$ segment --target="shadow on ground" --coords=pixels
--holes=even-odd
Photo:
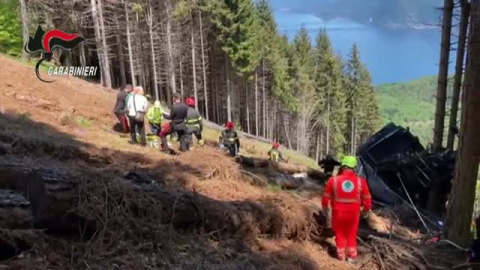
[[[301,240],[306,238],[312,224],[286,220],[281,208],[273,202],[245,201],[221,201],[206,197],[186,187],[186,182],[180,180],[172,184],[178,173],[187,174],[202,179],[203,171],[184,163],[174,162],[170,159],[155,161],[141,154],[102,148],[79,141],[70,135],[45,124],[33,121],[26,115],[0,114],[0,188],[13,190],[26,197],[30,204],[31,221],[22,227],[11,228],[5,225],[0,234],[0,254],[9,254],[1,264],[16,267],[36,265],[40,268],[61,269],[68,266],[73,269],[112,267],[117,270],[135,266],[140,267],[191,269],[317,269],[318,265],[306,254],[296,249],[287,247],[274,252],[258,251],[258,238],[270,240],[291,238]],[[0,208],[9,213],[13,209],[26,211],[26,207],[9,203],[2,198]]]

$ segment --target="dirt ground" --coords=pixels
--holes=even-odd
[[[67,210],[53,209],[59,216],[49,217],[46,228],[0,228],[0,250],[12,252],[11,256],[0,257],[0,267],[11,269],[257,269],[378,269],[386,258],[375,257],[373,247],[359,251],[376,258],[354,266],[332,259],[333,238],[320,242],[310,236],[319,228],[313,214],[320,210],[320,193],[276,190],[259,184],[236,163],[212,147],[196,148],[191,152],[175,156],[163,154],[159,150],[129,145],[127,136],[122,136],[113,128],[117,121],[112,111],[115,101],[116,92],[76,78],[58,78],[54,83],[42,83],[36,77],[33,67],[25,66],[0,54],[0,170],[8,171],[19,163],[24,167],[38,167],[52,177],[72,180],[76,188]],[[419,234],[400,226],[392,227],[392,221],[374,214],[368,222],[376,232],[408,239],[418,238]],[[427,254],[415,256],[401,253],[398,261],[426,261]],[[15,180],[15,175],[8,175],[0,180],[0,188],[5,188]],[[127,178],[141,180],[148,184],[132,184]],[[52,229],[52,220],[66,226]],[[386,251],[393,248],[389,245],[383,245]],[[34,176],[27,172],[25,180]],[[74,217],[75,222],[62,216]],[[60,189],[49,187],[55,193]],[[393,249],[403,245],[400,241]],[[415,269],[405,265],[403,269]]]
[[[303,226],[302,207],[315,208],[319,203],[318,198],[312,200],[302,199],[288,192],[272,191],[255,186],[244,180],[236,164],[212,148],[197,149],[181,156],[168,156],[155,149],[132,146],[113,129],[117,119],[112,113],[116,92],[76,78],[58,78],[54,83],[43,83],[38,80],[32,67],[24,66],[9,58],[0,55],[0,113],[9,117],[1,117],[0,140],[7,150],[7,155],[56,160],[67,166],[87,167],[98,173],[106,172],[121,175],[135,170],[146,172],[167,186],[191,191],[216,201],[228,203],[249,202],[253,203],[272,202],[283,211],[284,218],[293,226]],[[332,259],[325,248],[305,239],[271,236],[261,233],[245,239],[234,236],[217,238],[213,232],[203,234],[198,231],[185,231],[177,230],[175,239],[170,241],[164,264],[156,264],[158,268],[175,269],[351,269],[351,267]],[[52,261],[69,262],[70,267],[78,268],[103,265],[92,258],[82,258],[81,254],[88,254],[85,250],[72,251],[76,245],[57,235],[48,235],[34,248],[4,262],[4,266],[15,267],[29,266],[35,268],[31,263],[36,261],[50,268],[62,268]],[[68,247],[70,242],[72,257],[59,259],[64,252],[57,247]],[[119,256],[107,256],[112,263],[112,257],[117,258],[117,265],[123,265]],[[45,250],[49,250],[49,255],[45,256]]]

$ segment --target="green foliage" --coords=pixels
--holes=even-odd
[[[0,0],[0,52],[6,53],[13,56],[17,56],[21,55],[23,47],[22,26],[20,16],[19,1],[15,0]]]
[[[381,121],[384,124],[391,122],[404,126],[408,126],[413,133],[418,136],[422,144],[426,145],[432,142],[433,134],[433,124],[436,100],[435,96],[437,85],[437,76],[431,76],[404,83],[384,84],[375,88],[378,96],[381,115]],[[451,85],[449,84],[447,97],[451,94],[452,90]],[[447,106],[447,111],[449,110],[449,106]]]
[[[92,127],[93,125],[92,121],[88,119],[81,116],[78,116],[74,118],[76,122],[79,126],[87,129]]]
[[[345,67],[345,87],[347,94],[346,104],[348,111],[348,129],[345,136],[349,138],[350,146],[352,146],[352,140],[359,142],[365,141],[369,136],[375,132],[378,126],[380,116],[376,97],[372,83],[371,77],[366,66],[360,61],[360,54],[357,45],[354,44]],[[358,146],[357,142],[354,146]]]
[[[314,58],[315,64],[315,84],[316,90],[323,99],[321,106],[321,123],[325,128],[325,136],[328,131],[332,153],[342,153],[342,149],[345,141],[344,131],[346,127],[346,123],[345,94],[342,79],[343,76],[341,67],[342,65],[341,60],[335,56],[331,43],[326,30],[321,30],[316,39],[316,46]]]
[[[211,20],[216,31],[216,37],[222,46],[222,50],[226,53],[235,69],[242,75],[247,75],[253,73],[258,63],[257,34],[255,24],[255,16],[252,0],[212,0],[207,2],[208,8],[211,14]]]

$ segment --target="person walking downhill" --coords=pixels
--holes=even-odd
[[[187,106],[189,107],[187,113],[186,123],[187,127],[188,140],[190,145],[193,145],[193,135],[195,136],[199,145],[202,146],[204,145],[204,142],[202,138],[203,124],[202,118],[199,111],[195,108],[195,99],[192,97],[188,97],[185,101]]]
[[[130,133],[131,137],[130,144],[136,144],[138,143],[136,135],[136,129],[139,133],[141,142],[139,143],[143,146],[146,146],[145,123],[144,124],[145,113],[147,109],[148,103],[147,99],[144,95],[144,91],[142,87],[135,87],[133,94],[128,100],[127,107],[128,114],[131,125]]]
[[[114,107],[114,113],[117,117],[122,127],[122,132],[125,133],[129,133],[129,126],[125,110],[126,106],[126,99],[128,94],[132,92],[133,88],[132,89],[132,85],[126,85],[122,87],[121,88],[118,93],[116,99],[116,103]]]
[[[180,144],[180,151],[184,152],[189,150],[189,144],[187,140],[187,133],[186,120],[188,112],[188,106],[182,102],[182,98],[180,94],[174,92],[173,97],[173,103],[170,109],[170,113],[163,113],[164,119],[171,120],[170,125],[170,134],[173,132],[177,133]],[[162,142],[162,147],[164,151],[168,151],[168,144],[166,138],[166,134],[162,134],[161,138]]]
[[[357,256],[357,242],[356,238],[360,219],[361,207],[363,204],[363,215],[367,214],[370,210],[372,206],[372,200],[366,180],[358,176],[354,170],[357,165],[357,159],[353,156],[345,156],[341,163],[341,173],[330,178],[326,184],[322,198],[322,206],[325,216],[328,216],[328,207],[331,203],[332,213],[332,225],[335,235],[337,258],[342,261],[346,259],[350,262],[354,263]]]

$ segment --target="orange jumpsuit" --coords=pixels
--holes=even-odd
[[[328,205],[331,204],[332,210],[332,226],[335,233],[337,253],[338,259],[345,260],[345,255],[349,258],[355,259],[357,256],[357,243],[356,238],[359,224],[361,207],[363,203],[363,211],[369,211],[372,207],[371,197],[366,180],[360,177],[351,169],[343,169],[342,173],[329,179],[324,191],[322,198],[322,205],[323,209],[327,209]]]

